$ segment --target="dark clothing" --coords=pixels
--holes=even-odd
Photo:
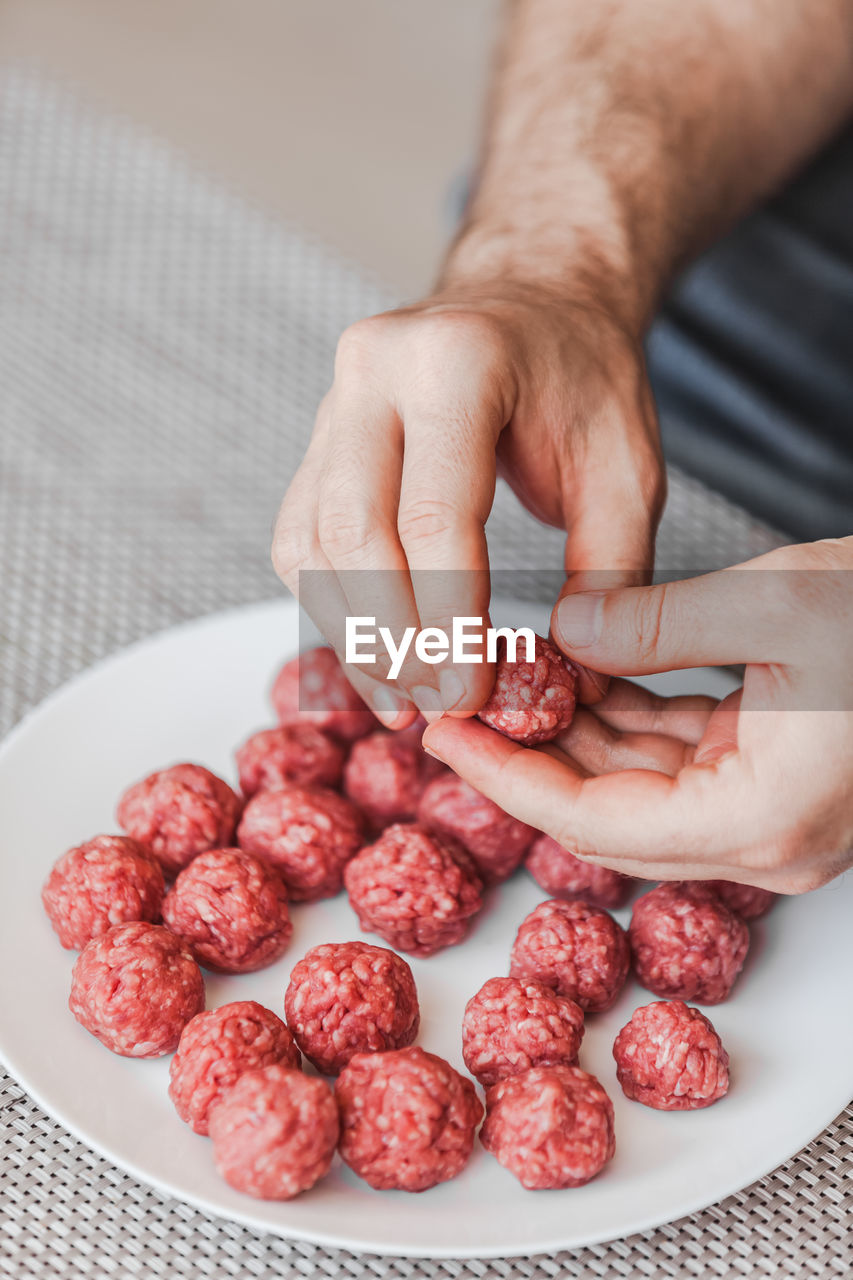
[[[822,153],[790,186],[701,257],[679,280],[648,339],[650,377],[658,400],[666,458],[798,540],[853,534],[853,132],[852,128]]]

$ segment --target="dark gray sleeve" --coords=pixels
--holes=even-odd
[[[779,529],[799,539],[853,534],[853,129],[849,129],[785,190],[706,253],[681,277],[652,329],[647,346],[652,383],[658,400],[666,457]]]

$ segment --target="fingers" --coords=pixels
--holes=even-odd
[[[512,410],[511,364],[503,334],[484,316],[444,314],[421,317],[400,386],[399,407],[405,426],[405,444],[397,526],[412,578],[421,627],[435,627],[450,635],[454,618],[480,618],[487,626],[490,591],[485,526],[494,498],[497,442]],[[494,678],[493,664],[446,660],[440,666],[441,709],[459,717],[473,714],[489,696]]]
[[[694,758],[696,763],[707,763],[719,759],[738,747],[738,724],[744,689],[734,691],[722,700],[709,718],[705,732],[697,746]]]
[[[632,428],[626,429],[623,412],[615,408],[608,411],[609,422],[590,425],[583,463],[583,487],[577,487],[574,462],[564,478],[563,508],[567,518],[567,538],[564,555],[567,578],[558,600],[577,593],[641,585],[651,581],[656,533],[665,498],[666,480],[653,406],[636,406]],[[609,677],[600,673],[594,678],[581,667],[580,701],[596,704],[607,691]]]
[[[559,601],[552,616],[552,635],[560,648],[581,663],[610,674],[642,674],[701,665],[787,662],[796,650],[790,606],[782,575],[754,574],[741,568],[653,586],[573,594]]]
[[[306,461],[286,498],[280,525],[302,526],[301,570],[327,564],[337,575],[339,591],[318,591],[313,616],[329,639],[342,630],[345,615],[373,618],[397,640],[434,627],[451,637],[454,618],[479,618],[488,625],[489,577],[484,527],[494,495],[496,443],[506,420],[507,391],[495,370],[506,365],[494,330],[478,320],[448,316],[378,317],[349,329],[339,345],[334,388],[325,401]],[[484,662],[430,662],[411,642],[394,681],[429,720],[449,709],[455,715],[472,715],[490,694],[494,669]],[[381,679],[389,670],[384,654],[366,672]],[[344,608],[337,620],[329,617],[343,599]]]
[[[525,749],[475,721],[443,719],[427,727],[423,745],[510,814],[550,835],[557,843],[589,861],[647,879],[731,879],[791,894],[818,887],[851,863],[848,825],[839,824],[833,779],[823,783],[827,796],[815,795],[814,761],[797,725],[787,725],[787,735],[776,732],[764,742],[763,757],[745,755],[738,749],[702,765],[688,764],[674,777],[661,772],[638,768],[588,777],[559,750]],[[817,770],[818,782],[829,771]]]
[[[643,867],[642,875],[674,878],[690,867],[725,867],[729,832],[719,814],[745,808],[749,797],[736,794],[742,789],[738,773],[724,761],[703,768],[689,765],[674,778],[658,770],[632,769],[585,778],[559,760],[541,751],[525,749],[474,721],[461,722],[445,718],[429,726],[424,736],[424,745],[474,786],[512,815],[548,833],[563,846],[617,867]]]
[[[321,489],[328,427],[328,397],[320,407],[314,435],[301,465],[291,483],[280,508],[273,537],[272,558],[277,572],[342,659],[345,652],[344,625],[349,606],[339,580],[321,546],[318,533],[318,495]],[[346,674],[359,694],[387,727],[402,728],[413,721],[417,712],[411,703],[382,678],[372,679],[369,668],[344,664]]]
[[[658,771],[674,776],[693,759],[694,747],[677,738],[655,733],[621,732],[615,730],[599,719],[595,713],[578,707],[570,728],[556,738],[557,745],[579,766],[594,776],[626,769],[646,769]]]
[[[377,627],[387,627],[398,644],[408,629],[421,629],[406,556],[397,532],[397,514],[403,454],[403,427],[396,411],[382,395],[360,386],[349,386],[346,377],[330,398],[328,431],[317,502],[318,543],[336,573],[345,602],[339,625],[346,616],[375,618]],[[393,685],[416,701],[423,713],[436,714],[440,708],[435,672],[417,660],[413,646],[408,647]],[[390,662],[380,649],[375,663],[363,669],[376,679],[387,681]]]
[[[614,484],[613,475],[617,469],[613,459],[608,459],[612,466],[599,476],[597,466],[587,463],[581,500],[571,512],[565,551],[565,565],[568,577],[563,595],[585,590],[612,589],[623,586],[640,585],[650,580],[654,562],[654,543],[665,491],[662,471],[655,473],[654,479],[660,483],[648,483],[648,494],[641,489],[633,469],[633,460],[626,460],[624,485]]]
[[[686,695],[667,697],[656,694],[629,680],[614,677],[610,683],[606,696],[595,703],[595,716],[614,730],[625,733],[643,733],[668,735],[695,746],[699,743],[706,731],[709,719],[718,705],[717,699],[703,695]]]
[[[650,581],[654,562],[654,541],[666,494],[666,476],[654,404],[644,370],[634,369],[630,383],[619,382],[588,425],[582,461],[583,486],[579,488],[571,471],[564,478],[564,509],[568,518],[565,558],[569,592],[641,584]]]
[[[495,445],[503,424],[497,407],[484,399],[472,407],[450,404],[444,412],[414,410],[408,417],[398,520],[399,533],[410,569],[421,627],[436,627],[451,635],[454,618],[482,619],[484,627],[489,624],[490,581],[485,527],[495,491]],[[494,682],[494,664],[445,660],[441,665],[439,679],[442,709],[456,716],[473,715],[486,700]]]

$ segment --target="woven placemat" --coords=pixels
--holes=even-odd
[[[92,661],[138,637],[192,616],[270,596],[278,590],[266,553],[276,504],[303,450],[317,401],[327,386],[336,335],[351,320],[390,304],[391,293],[305,236],[273,223],[191,168],[168,148],[85,104],[29,67],[0,67],[0,463],[0,733],[47,693]],[[0,1078],[1,1274],[13,1277],[268,1277],[284,1275],[374,1277],[610,1277],[849,1276],[853,1269],[848,1182],[853,1117],[850,1110],[793,1160],[751,1188],[677,1224],[598,1247],[510,1262],[405,1261],[293,1243],[209,1216],[136,1182],[67,1134],[7,1076]],[[783,538],[684,476],[674,474],[660,542],[662,565],[693,568],[732,563],[777,544]],[[524,516],[502,489],[489,528],[495,562],[511,568],[560,564],[560,537]]]

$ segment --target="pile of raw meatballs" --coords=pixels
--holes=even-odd
[[[528,1188],[573,1188],[592,1179],[614,1154],[613,1105],[599,1081],[577,1065],[585,1019],[613,1005],[632,967],[640,984],[663,998],[637,1010],[614,1042],[618,1079],[627,1097],[660,1110],[694,1109],[716,1102],[728,1089],[728,1057],[710,1020],[684,1001],[714,1004],[727,998],[750,945],[747,921],[769,910],[773,894],[723,882],[662,884],[638,898],[627,933],[607,911],[624,904],[635,885],[626,877],[584,862],[501,810],[422,750],[419,726],[395,734],[382,729],[348,683],[332,650],[319,647],[284,665],[271,694],[280,725],[255,734],[236,752],[242,796],[199,764],[183,763],[158,771],[131,786],[118,801],[117,820],[126,835],[100,835],[61,856],[43,889],[43,903],[64,948],[79,949],[68,1005],[79,1022],[113,1052],[137,1058],[172,1054],[169,1093],[178,1113],[197,1133],[211,1135],[217,1168],[232,1186],[255,1197],[289,1200],[327,1174],[335,1153],[374,1188],[421,1191],[458,1174],[469,1159],[484,1111],[473,1083],[441,1058],[413,1045],[419,1026],[418,997],[411,969],[398,952],[424,957],[463,940],[483,904],[485,890],[509,876],[522,862],[551,897],[523,919],[511,950],[510,976],[494,976],[468,1001],[461,1030],[464,1064],[486,1090],[481,1143]],[[344,886],[362,929],[393,946],[333,941],[313,948],[293,967],[284,1000],[285,1021],[253,1000],[237,1001],[206,1012],[202,970],[247,973],[275,963],[291,942],[290,905],[336,895]],[[550,739],[570,724],[576,701],[578,671],[540,638],[534,663],[499,661],[495,687],[479,718],[529,746]],[[301,1071],[302,1054],[320,1074]]]

